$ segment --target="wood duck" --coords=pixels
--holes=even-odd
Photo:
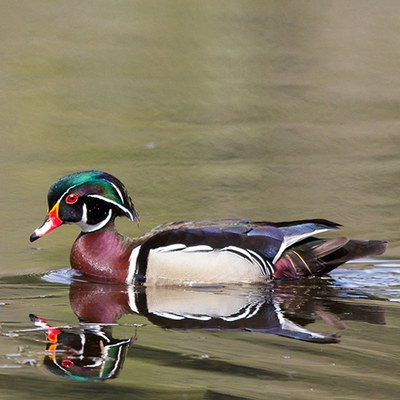
[[[344,238],[325,239],[315,238],[314,235],[339,228],[339,224],[321,219],[314,219],[275,223],[244,220],[221,220],[174,222],[158,226],[142,237],[133,240],[117,232],[114,222],[116,217],[125,216],[138,223],[138,215],[124,185],[116,177],[101,171],[92,170],[70,174],[56,181],[48,191],[48,213],[43,223],[30,237],[31,242],[43,236],[63,224],[76,224],[82,229],[72,247],[70,261],[74,269],[91,280],[97,280],[151,285],[158,284],[207,284],[252,283],[278,279],[295,279],[308,276],[322,276],[351,259],[382,254],[386,250],[387,242],[378,240],[364,241]]]

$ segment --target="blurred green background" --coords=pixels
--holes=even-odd
[[[141,216],[140,230],[123,222],[121,229],[136,236],[155,225],[172,220],[232,217],[277,220],[317,217],[329,218],[346,225],[346,234],[391,239],[391,254],[398,255],[399,168],[400,38],[398,34],[400,23],[398,2],[346,1],[154,1],[6,1],[1,1],[0,50],[2,55],[0,89],[1,173],[1,274],[37,271],[43,263],[43,254],[38,259],[27,240],[30,233],[44,218],[48,185],[64,174],[83,169],[103,169],[119,177],[128,187]],[[52,234],[38,244],[46,249],[48,261],[68,263],[67,253],[76,231],[73,227]]]

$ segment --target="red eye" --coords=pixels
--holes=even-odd
[[[77,202],[78,200],[78,196],[75,194],[70,194],[65,198],[65,202],[68,204],[73,204]]]
[[[63,359],[61,363],[62,366],[66,368],[72,368],[74,366],[74,362],[71,360],[67,359]]]

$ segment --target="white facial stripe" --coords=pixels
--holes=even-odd
[[[120,208],[129,215],[129,218],[133,221],[134,221],[134,217],[131,211],[127,208],[119,204],[100,195],[94,195],[96,194],[92,195],[88,195],[88,197],[98,198],[115,205],[116,206]],[[60,197],[57,201],[56,203],[60,203],[63,197],[68,193],[74,188],[81,185],[82,184],[76,184],[78,185],[73,185],[68,188]],[[123,196],[121,192],[115,184],[109,181],[106,181],[111,184],[114,188],[121,200],[121,202],[125,202]]]
[[[110,209],[107,216],[104,220],[99,223],[95,225],[89,225],[87,222],[87,216],[88,212],[87,209],[87,205],[84,203],[82,207],[82,216],[81,220],[78,224],[81,228],[83,232],[92,232],[96,230],[100,229],[106,225],[110,220],[112,216],[112,210]],[[95,195],[88,195],[87,197],[99,198],[104,201],[114,205],[118,207],[128,214],[129,218],[134,222],[134,216],[130,210],[123,206],[117,203],[102,196],[93,194]],[[61,201],[65,196],[68,193],[74,188],[82,184],[76,184],[78,185],[73,185],[68,188],[59,198],[55,204],[60,204]],[[118,195],[123,202],[123,198],[120,190],[111,182],[109,182],[115,189]]]
[[[68,193],[69,193],[70,190],[79,185],[72,185],[74,186],[70,186],[59,198],[56,203],[57,204],[59,204],[64,196]]]
[[[117,186],[113,183],[109,181],[106,182],[108,182],[112,185],[118,194],[122,203],[124,203],[124,199],[121,192]]]
[[[82,209],[83,209],[82,219],[81,220],[78,224],[81,228],[82,232],[92,232],[100,229],[104,227],[110,220],[112,216],[112,210],[110,209],[106,218],[102,221],[97,224],[93,225],[88,224],[87,221],[87,209],[86,204],[84,204]]]
[[[130,219],[133,221],[134,221],[134,217],[131,211],[129,210],[125,207],[111,200],[99,195],[88,195],[87,197],[97,198],[114,205],[118,207],[128,214]]]
[[[87,224],[87,207],[85,202],[82,207],[82,216],[81,221],[83,224]]]

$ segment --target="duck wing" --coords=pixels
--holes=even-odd
[[[240,248],[253,250],[258,252],[271,262],[275,262],[286,248],[309,237],[326,231],[339,229],[341,225],[327,220],[318,219],[274,223],[245,220],[220,220],[175,222],[159,226],[151,231],[144,238],[141,251],[143,257],[147,250],[174,245],[181,245],[187,247],[206,245],[214,249],[220,249],[230,246],[236,246]]]
[[[258,268],[267,277],[271,277],[275,271],[273,265],[287,248],[316,234],[327,231],[338,229],[340,225],[330,221],[319,219],[275,223],[273,222],[241,220],[224,220],[175,222],[157,227],[139,241],[140,247],[136,255],[135,278],[145,280],[150,252],[163,252],[163,254],[191,253],[191,260],[195,259],[197,255],[207,252],[229,252],[246,261],[254,267]]]

